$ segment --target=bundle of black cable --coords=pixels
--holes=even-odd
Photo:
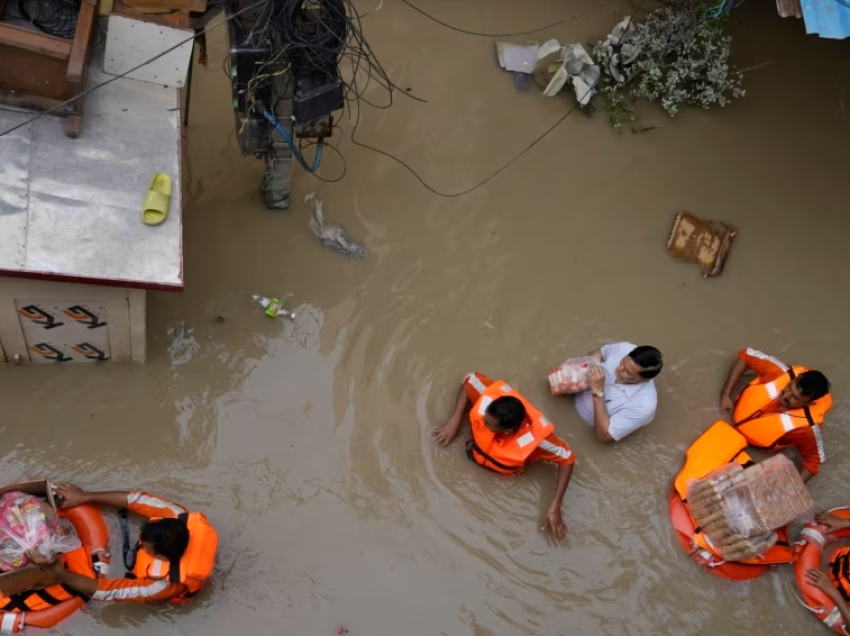
[[[304,71],[320,71],[330,76],[335,76],[339,60],[345,48],[349,33],[350,22],[344,0],[279,0],[272,3],[274,7],[270,22],[272,27],[277,27],[289,59],[294,66]]]
[[[17,7],[18,17],[29,22],[34,26],[48,35],[72,40],[75,34],[77,20],[81,6],[80,0],[18,0]]]

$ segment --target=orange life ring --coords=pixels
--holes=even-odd
[[[719,419],[687,449],[685,464],[674,480],[669,500],[669,515],[678,541],[691,558],[704,569],[718,577],[738,581],[753,579],[762,574],[769,565],[791,563],[795,560],[795,552],[788,543],[785,529],[778,531],[780,541],[764,554],[756,558],[738,562],[727,562],[718,554],[696,541],[697,527],[684,498],[691,480],[703,478],[714,470],[734,460],[744,465],[751,459],[743,450],[746,446],[746,440],[731,425]]]
[[[92,577],[101,577],[105,568],[109,561],[108,556],[109,533],[98,508],[90,505],[83,505],[59,511],[59,516],[67,519],[74,527],[83,546],[63,556],[69,570]],[[22,612],[17,610],[5,611],[0,610],[0,634],[16,634],[28,627],[48,628],[56,625],[84,606],[86,602],[77,596],[43,610]]]
[[[795,563],[795,577],[798,588],[804,600],[806,607],[811,611],[825,624],[839,634],[850,636],[850,628],[846,625],[835,603],[820,590],[808,583],[806,573],[811,568],[821,569],[824,548],[837,540],[850,538],[850,529],[840,530],[834,533],[826,534],[824,525],[811,523],[804,526],[797,544],[797,559]],[[839,508],[829,511],[840,517],[850,520],[850,509],[844,508]]]
[[[696,563],[712,574],[721,578],[739,581],[749,580],[758,577],[767,569],[768,565],[763,563],[749,564],[724,561],[721,557],[696,545],[694,539],[696,529],[686,503],[679,496],[674,487],[671,492],[669,503],[670,518],[677,538],[681,546]]]

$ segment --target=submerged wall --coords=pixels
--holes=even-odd
[[[20,362],[57,364],[61,363],[146,362],[146,294],[145,290],[29,279],[0,277],[0,362],[14,362],[16,354]]]

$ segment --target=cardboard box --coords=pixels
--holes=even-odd
[[[809,514],[814,510],[814,503],[793,462],[781,453],[745,469],[745,481],[730,488],[723,496],[724,511],[732,526],[738,530],[746,537],[773,531]]]
[[[676,216],[666,245],[667,249],[677,260],[694,263],[702,268],[704,277],[719,275],[723,270],[737,232],[736,227],[717,221],[706,221],[681,210]]]
[[[0,574],[0,592],[4,596],[10,596],[30,590],[39,589],[59,584],[54,575],[35,566],[26,566],[18,570]],[[18,491],[44,498],[53,509],[57,510],[51,486],[49,480],[35,480],[15,483],[0,487],[0,495],[10,491]]]

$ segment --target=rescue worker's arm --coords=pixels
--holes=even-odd
[[[813,477],[819,474],[821,466],[825,458],[825,454],[822,441],[820,428],[816,426],[795,429],[783,435],[777,442],[782,446],[794,446],[800,454],[802,459],[802,464],[800,468],[800,475],[804,482],[808,482]]]
[[[67,482],[57,482],[54,486],[54,496],[60,497],[59,505],[63,508],[69,508],[85,504],[89,504],[107,506],[118,508],[126,508],[128,504],[127,498],[130,493],[127,491],[115,491],[91,493],[83,490],[78,487]]]
[[[720,407],[721,411],[731,414],[734,409],[734,402],[732,398],[732,392],[739,381],[747,369],[746,363],[742,359],[737,359],[730,370],[720,398]]]
[[[774,357],[753,348],[748,348],[738,351],[738,358],[730,370],[721,395],[720,405],[722,410],[731,413],[734,409],[734,402],[732,398],[732,393],[736,385],[747,370],[754,372],[764,381],[771,381],[788,371],[788,366]]]
[[[594,367],[588,370],[588,378],[591,390],[593,394],[593,423],[594,431],[598,441],[605,443],[613,442],[614,438],[609,434],[610,420],[605,404],[604,395],[600,398],[596,393],[604,391],[605,377],[605,371],[600,367]]]
[[[850,625],[850,608],[838,589],[831,582],[828,575],[821,570],[814,568],[810,568],[806,574],[808,583],[820,590],[834,602],[842,617],[846,625]]]
[[[149,518],[178,518],[181,514],[188,513],[188,509],[181,505],[156,495],[143,491],[132,491],[127,494],[127,507],[130,512]]]
[[[818,524],[824,525],[827,533],[834,533],[840,530],[850,528],[850,520],[846,519],[828,511],[817,513],[815,519]]]
[[[561,542],[566,534],[566,528],[562,518],[561,509],[564,497],[570,481],[575,461],[575,455],[568,444],[553,433],[546,437],[529,457],[529,461],[543,461],[556,464],[558,468],[557,478],[554,496],[547,511],[547,515],[542,530],[551,529],[556,540]]]
[[[434,432],[434,437],[439,444],[445,446],[452,442],[459,434],[464,415],[471,405],[465,384],[462,384],[458,393],[454,410],[452,414],[445,424]]]
[[[185,507],[158,496],[142,491],[121,491],[87,492],[66,482],[60,482],[55,485],[55,495],[61,497],[61,507],[68,508],[84,504],[88,504],[115,507],[120,509],[125,508],[136,514],[146,517],[176,518],[181,514],[188,512]]]
[[[573,463],[565,465],[559,465],[558,469],[555,494],[548,510],[546,521],[542,529],[550,528],[557,542],[563,541],[566,535],[566,527],[563,521],[561,509],[564,497],[570,481],[573,470]]]
[[[53,574],[59,582],[73,589],[87,598],[102,601],[131,602],[165,601],[183,594],[188,590],[183,583],[172,583],[165,579],[96,579],[65,569],[62,564],[62,560],[55,556],[45,557],[37,550],[29,552],[30,560]]]
[[[108,602],[139,602],[166,601],[186,593],[189,589],[182,583],[172,583],[165,579],[120,579],[100,579],[94,582],[97,590],[90,596],[94,600]]]
[[[95,579],[82,574],[76,573],[65,569],[62,559],[57,556],[52,554],[45,556],[37,549],[33,549],[28,552],[28,556],[32,563],[49,572],[62,584],[66,585],[87,598],[92,598],[97,590],[98,584]]]

